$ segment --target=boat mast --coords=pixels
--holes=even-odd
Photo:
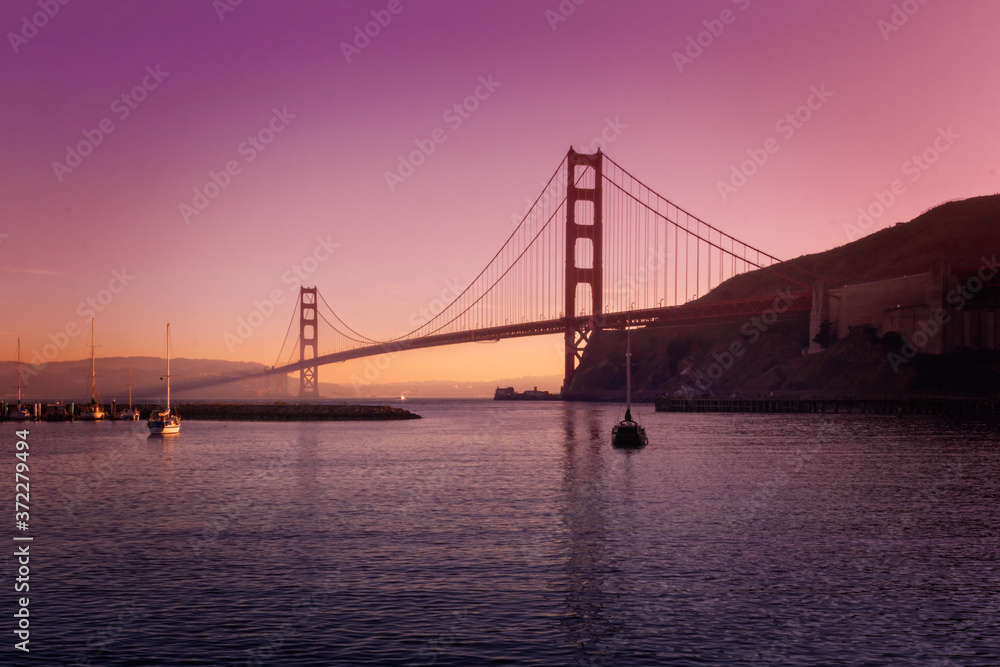
[[[132,382],[131,361],[129,364],[129,409],[132,410]]]
[[[95,360],[96,344],[94,324],[94,318],[92,318],[92,367],[91,371],[92,389],[92,404],[96,404],[96,371]]]
[[[17,370],[17,375],[18,383],[17,387],[18,391],[18,396],[17,403],[20,408],[21,402],[21,372],[20,367],[21,361],[20,338],[19,336],[18,341],[18,347]]]
[[[167,411],[169,414],[170,408],[170,354],[169,323],[167,323],[166,359],[167,363],[167,374],[166,378],[167,384]]]
[[[626,363],[626,407],[627,419],[630,418],[631,388],[631,362],[630,339],[630,329],[627,329],[627,340]]]

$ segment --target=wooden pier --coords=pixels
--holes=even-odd
[[[797,413],[911,415],[1000,415],[1000,400],[989,398],[907,398],[901,399],[867,398],[696,398],[662,397],[655,400],[656,412],[730,412],[753,413]]]

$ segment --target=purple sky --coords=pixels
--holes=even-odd
[[[859,210],[898,179],[905,189],[865,233],[907,219],[941,202],[1000,191],[1000,135],[997,131],[1000,2],[850,0],[833,3],[758,0],[667,2],[401,2],[391,15],[388,2],[289,2],[246,0],[222,16],[210,0],[149,3],[9,0],[0,6],[3,114],[0,243],[0,358],[13,358],[18,335],[28,361],[60,330],[89,327],[87,299],[105,299],[97,318],[100,355],[162,354],[163,325],[170,320],[176,356],[274,362],[297,295],[287,272],[315,253],[326,258],[308,277],[345,321],[374,339],[395,336],[452,281],[467,283],[486,265],[571,144],[583,151],[609,126],[606,153],[664,195],[740,239],[786,259],[851,241]],[[559,341],[529,338],[493,346],[465,346],[405,353],[378,377],[382,381],[441,378],[468,380],[562,372]],[[390,189],[384,174],[440,126],[446,138],[413,174]],[[277,289],[284,302],[245,342],[228,346],[224,336]],[[720,192],[720,184],[770,138],[777,151],[741,186]],[[181,209],[232,161],[228,184],[196,215]],[[368,44],[345,57],[343,48],[374,16],[392,18]],[[80,333],[52,358],[62,360],[87,357],[88,333]],[[486,99],[466,119],[445,113],[478,89]],[[365,366],[358,361],[323,370],[323,380],[342,381]],[[796,127],[778,121],[811,99],[813,116]],[[66,147],[88,143],[87,135],[101,140],[74,168]],[[926,151],[938,159],[922,168],[910,159]],[[700,35],[705,47],[679,58]],[[268,145],[243,143],[263,130]]]

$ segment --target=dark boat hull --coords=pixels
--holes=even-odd
[[[612,428],[612,444],[617,447],[642,447],[646,445],[648,441],[644,428],[640,426],[635,422],[622,422]]]

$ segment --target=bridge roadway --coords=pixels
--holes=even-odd
[[[432,347],[481,341],[488,341],[542,335],[563,334],[569,329],[592,328],[594,323],[590,315],[533,322],[526,322],[385,342],[325,355],[247,375],[208,378],[179,383],[173,387],[175,391],[193,390],[242,380],[262,378],[277,374],[287,374],[306,368],[385,354]],[[626,326],[659,326],[683,323],[724,323],[774,310],[780,313],[810,311],[812,306],[812,291],[790,292],[788,308],[782,308],[784,300],[771,296],[731,301],[694,301],[678,306],[605,314],[598,327],[606,329],[620,329]]]

